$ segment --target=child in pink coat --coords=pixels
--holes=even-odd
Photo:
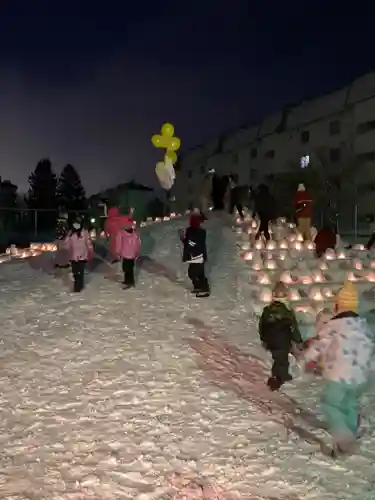
[[[126,290],[135,286],[134,270],[135,262],[139,256],[141,244],[140,238],[134,227],[134,222],[131,217],[127,217],[123,220],[121,229],[116,238],[116,253],[122,261],[122,267],[124,274],[124,283]]]
[[[78,293],[81,292],[84,287],[84,275],[86,263],[92,259],[93,251],[93,245],[87,230],[83,229],[82,224],[79,220],[73,223],[72,229],[67,237],[66,241],[69,252],[74,280],[74,292]]]

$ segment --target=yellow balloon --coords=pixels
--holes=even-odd
[[[167,147],[168,150],[171,151],[176,151],[180,148],[181,142],[179,138],[177,137],[173,137],[169,139],[169,143]]]
[[[161,132],[162,136],[169,137],[173,137],[174,133],[174,127],[173,125],[169,123],[164,123],[161,129]]]
[[[167,150],[166,154],[165,155],[165,161],[167,158],[172,161],[172,164],[175,164],[177,161],[177,155],[175,151],[171,150]]]
[[[162,148],[167,147],[163,144],[164,142],[163,137],[160,135],[153,135],[151,140],[153,145],[158,148]]]

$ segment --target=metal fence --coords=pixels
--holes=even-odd
[[[25,208],[0,208],[0,244],[13,243],[17,244],[29,241],[47,242],[54,240],[56,233],[56,224],[60,212],[57,210],[31,209]],[[87,219],[89,225],[91,218],[95,219],[96,225],[100,226],[101,222],[101,214],[91,210],[83,210],[81,211],[68,211],[68,217],[71,220],[80,215]]]

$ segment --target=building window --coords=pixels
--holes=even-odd
[[[373,150],[372,152],[368,152],[359,154],[357,155],[357,159],[361,162],[367,162],[374,161],[375,159],[375,153]]]
[[[250,170],[250,176],[252,180],[256,180],[257,178],[257,170],[253,168],[251,169]]]
[[[329,123],[329,132],[331,136],[340,134],[341,132],[341,122],[338,120],[334,120]]]
[[[256,159],[257,157],[257,148],[252,148],[250,152],[250,155],[251,159]]]
[[[265,153],[265,158],[269,159],[273,159],[275,156],[275,152],[274,150],[270,150]]]
[[[373,121],[364,122],[360,124],[357,125],[357,134],[361,134],[369,132],[373,130],[375,130],[375,120],[371,120]]]
[[[358,194],[363,195],[370,194],[368,193],[373,193],[375,190],[375,186],[373,183],[369,183],[367,184],[363,184],[359,186],[358,187]]]
[[[309,155],[305,155],[300,158],[300,168],[303,169],[307,168],[309,166],[310,162],[310,157]]]
[[[188,179],[192,179],[193,175],[193,174],[192,170],[188,170],[187,173],[187,175]]]
[[[304,144],[308,143],[310,139],[310,132],[306,130],[304,131],[302,131],[300,137],[301,143]]]
[[[330,161],[332,162],[336,162],[340,161],[341,156],[340,153],[340,149],[338,148],[332,148],[329,153]]]

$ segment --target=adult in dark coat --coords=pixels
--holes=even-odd
[[[242,201],[243,195],[243,186],[239,186],[238,183],[237,176],[231,174],[230,179],[230,191],[229,210],[229,214],[233,214],[235,207],[238,212],[242,221],[244,218]]]
[[[268,186],[264,184],[261,184],[258,189],[254,197],[255,212],[258,214],[260,221],[260,226],[258,232],[256,236],[257,239],[263,234],[268,241],[270,239],[269,228],[268,230],[269,223],[275,216],[275,203],[274,199],[269,190]]]

